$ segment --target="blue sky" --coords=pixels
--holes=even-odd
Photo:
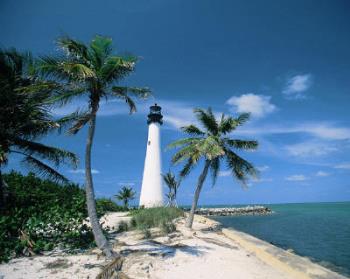
[[[3,0],[0,4],[0,45],[4,47],[13,46],[22,50],[30,50],[35,54],[56,53],[55,38],[66,34],[86,42],[96,34],[112,36],[115,48],[121,52],[128,51],[140,57],[136,72],[125,80],[124,84],[151,87],[155,98],[138,104],[138,113],[129,117],[123,103],[115,102],[101,105],[93,156],[95,186],[98,196],[110,196],[116,193],[123,184],[131,184],[139,193],[141,183],[147,135],[146,115],[150,104],[156,101],[163,107],[165,122],[162,128],[162,149],[171,141],[182,136],[178,127],[195,121],[192,112],[193,107],[212,107],[216,113],[236,114],[247,111],[252,113],[252,120],[232,136],[258,140],[261,146],[257,152],[241,153],[261,170],[260,181],[250,181],[248,189],[244,189],[223,169],[215,187],[207,181],[200,200],[200,204],[264,203],[350,200],[350,120],[348,110],[350,99],[350,1],[312,1],[308,0],[286,1],[230,1],[186,0],[170,1],[153,0],[145,1],[118,0],[90,1],[85,0],[37,1]],[[86,130],[75,136],[51,136],[43,141],[73,150],[83,158]],[[178,198],[180,204],[190,204],[200,166],[183,182]],[[71,180],[82,183],[84,178],[82,161],[78,170],[61,169]],[[163,171],[179,169],[170,166],[171,151],[163,151]],[[54,112],[60,116],[82,104],[78,102]],[[17,158],[13,157],[9,167],[18,167]]]

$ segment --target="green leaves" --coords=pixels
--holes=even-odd
[[[77,163],[77,157],[71,152],[42,144],[37,142],[38,138],[42,137],[53,131],[57,130],[60,126],[58,122],[54,120],[50,112],[51,97],[61,89],[61,84],[50,80],[43,80],[37,75],[37,71],[33,67],[37,66],[35,62],[29,53],[22,54],[13,49],[10,51],[0,51],[0,70],[4,74],[0,76],[0,87],[1,91],[0,98],[0,129],[1,163],[6,163],[9,154],[16,153],[24,156],[23,162],[34,169],[38,173],[56,180],[67,182],[66,178],[42,160],[47,161],[57,167],[61,164],[68,164],[75,167]],[[56,65],[59,61],[50,59],[51,65]]]
[[[112,95],[117,98],[124,100],[128,105],[129,106],[130,114],[136,112],[136,107],[135,103],[131,97],[129,96],[132,95],[137,97],[138,98],[146,99],[150,94],[150,90],[147,88],[130,87],[118,86],[113,86],[112,89]]]
[[[219,121],[215,118],[214,114],[210,108],[208,110],[196,109],[194,111],[198,120],[206,130],[203,131],[193,124],[182,128],[182,131],[192,136],[175,141],[168,145],[166,149],[173,148],[179,148],[172,158],[172,163],[177,164],[186,161],[180,173],[182,177],[187,176],[200,159],[203,159],[210,163],[210,169],[212,176],[214,185],[220,169],[220,161],[225,159],[228,167],[239,181],[245,183],[247,176],[256,176],[257,172],[251,164],[243,159],[234,152],[231,148],[239,150],[255,150],[258,146],[258,142],[246,140],[232,139],[226,135],[235,130],[237,126],[244,124],[249,118],[249,114],[241,114],[238,118],[233,118],[229,116],[222,115]]]
[[[209,107],[207,111],[205,111],[201,109],[194,109],[194,112],[198,120],[204,127],[208,132],[214,135],[216,135],[218,132],[219,131],[218,124],[212,111]]]
[[[188,134],[191,135],[204,136],[205,134],[204,132],[199,129],[199,128],[194,125],[191,125],[183,127],[181,129],[183,132]]]
[[[225,137],[224,142],[231,147],[238,149],[251,150],[256,150],[258,147],[258,142],[256,141],[242,140],[236,139],[232,139],[226,138]]]
[[[137,58],[131,55],[125,56],[113,54],[112,39],[99,35],[94,37],[89,44],[85,44],[79,41],[66,36],[58,39],[58,44],[65,52],[58,56],[45,56],[40,58],[39,65],[39,70],[43,77],[50,79],[58,85],[50,99],[50,104],[54,104],[65,105],[75,98],[87,94],[90,113],[95,114],[99,107],[99,102],[102,97],[109,98],[118,98],[124,100],[128,107],[131,113],[136,112],[136,104],[133,97],[144,99],[150,95],[150,89],[141,87],[129,87],[117,85],[121,80],[134,71]],[[89,112],[75,114],[74,125],[70,128],[69,133],[75,134],[85,125],[89,122],[90,117]],[[72,123],[74,115],[72,114],[64,121]]]
[[[85,203],[85,191],[77,185],[73,184],[59,185],[48,180],[42,180],[35,176],[31,173],[26,176],[13,172],[4,175],[4,178],[8,185],[9,199],[8,205],[0,215],[0,262],[6,261],[15,256],[25,255],[28,253],[39,253],[46,250],[50,250],[59,246],[70,249],[78,248],[82,249],[91,248],[94,244],[91,228],[82,223],[87,216],[87,211]]]

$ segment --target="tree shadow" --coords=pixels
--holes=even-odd
[[[201,246],[192,246],[180,243],[172,244],[167,244],[163,243],[153,240],[147,240],[140,245],[148,245],[148,247],[137,249],[124,249],[119,252],[124,256],[127,256],[131,254],[147,254],[151,256],[166,258],[174,257],[177,251],[178,251],[195,256],[201,256],[205,254],[205,250],[211,250],[211,247]],[[141,246],[138,244],[134,246]],[[135,245],[128,245],[129,247]]]

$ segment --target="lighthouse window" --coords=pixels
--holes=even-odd
[[[148,145],[152,144],[151,143],[151,141],[148,141]]]

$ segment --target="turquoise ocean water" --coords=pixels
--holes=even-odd
[[[284,249],[292,249],[297,254],[308,257],[312,260],[326,267],[342,274],[350,277],[350,202],[341,202],[337,203],[313,203],[291,204],[268,205],[274,212],[274,214],[265,216],[248,216],[226,217],[212,217],[221,223],[226,227],[231,227],[237,230],[242,231],[271,243]]]

